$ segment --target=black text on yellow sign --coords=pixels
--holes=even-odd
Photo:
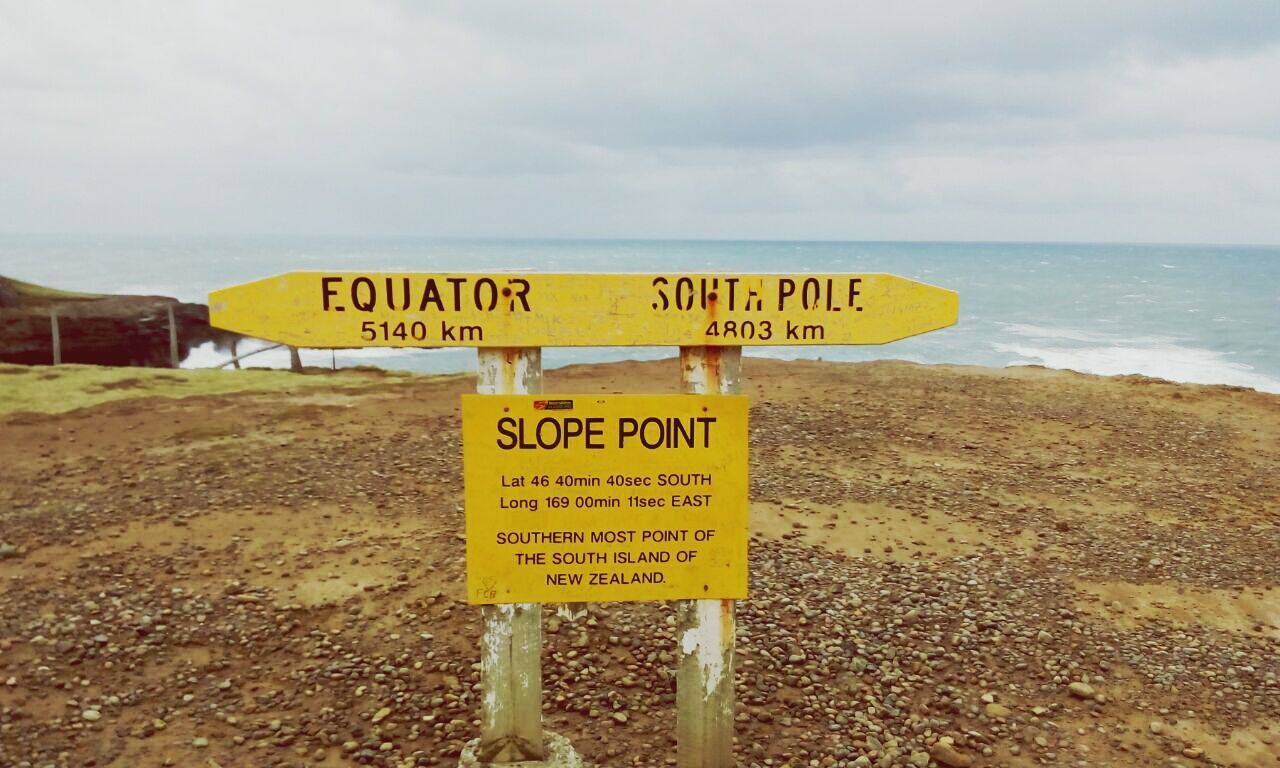
[[[471,603],[614,601],[747,597],[747,398],[742,396],[509,396],[467,395],[463,397],[463,423],[468,599]]]
[[[512,274],[293,272],[215,291],[209,297],[211,325],[238,333],[304,347],[472,347],[680,345],[721,346],[766,345],[879,344],[953,325],[958,317],[958,295],[952,291],[892,275],[876,273],[848,274],[568,274],[546,273]]]

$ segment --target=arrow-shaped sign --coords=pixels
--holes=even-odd
[[[887,274],[646,274],[293,272],[215,291],[209,297],[211,325],[245,335],[309,348],[408,347],[682,346],[821,345],[880,344],[946,327],[957,322],[959,297],[952,291]]]

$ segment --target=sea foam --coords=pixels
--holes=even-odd
[[[1263,392],[1280,393],[1280,380],[1259,373],[1249,365],[1229,360],[1223,353],[1172,343],[1136,344],[1129,342],[1103,346],[1035,346],[1023,343],[996,343],[992,345],[997,351],[1017,356],[1006,365],[1040,364],[1052,368],[1065,369],[1107,376],[1137,374],[1181,382],[1207,384],[1226,384],[1253,388]]]

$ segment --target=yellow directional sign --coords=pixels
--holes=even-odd
[[[611,601],[747,597],[747,397],[738,396],[467,395],[463,397],[463,429],[468,601],[474,603]]]
[[[958,293],[889,274],[555,274],[466,274],[294,272],[212,292],[209,299],[211,325],[238,333],[302,347],[490,347],[678,345],[705,346],[880,344],[949,326],[958,320]]]

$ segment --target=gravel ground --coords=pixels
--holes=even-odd
[[[751,598],[738,604],[737,757],[743,766],[1280,766],[1280,397],[1244,390],[1024,369],[1004,371],[891,363],[845,365],[750,360],[745,371],[753,404]],[[0,766],[451,766],[464,742],[477,735],[479,611],[464,602],[458,395],[474,385],[467,380],[387,379],[371,374],[365,387],[113,402],[60,415],[0,415]],[[600,765],[674,765],[674,612],[665,603],[596,604],[573,622],[544,611],[544,721]],[[674,391],[676,365],[660,361],[572,368],[547,374],[551,392]]]

